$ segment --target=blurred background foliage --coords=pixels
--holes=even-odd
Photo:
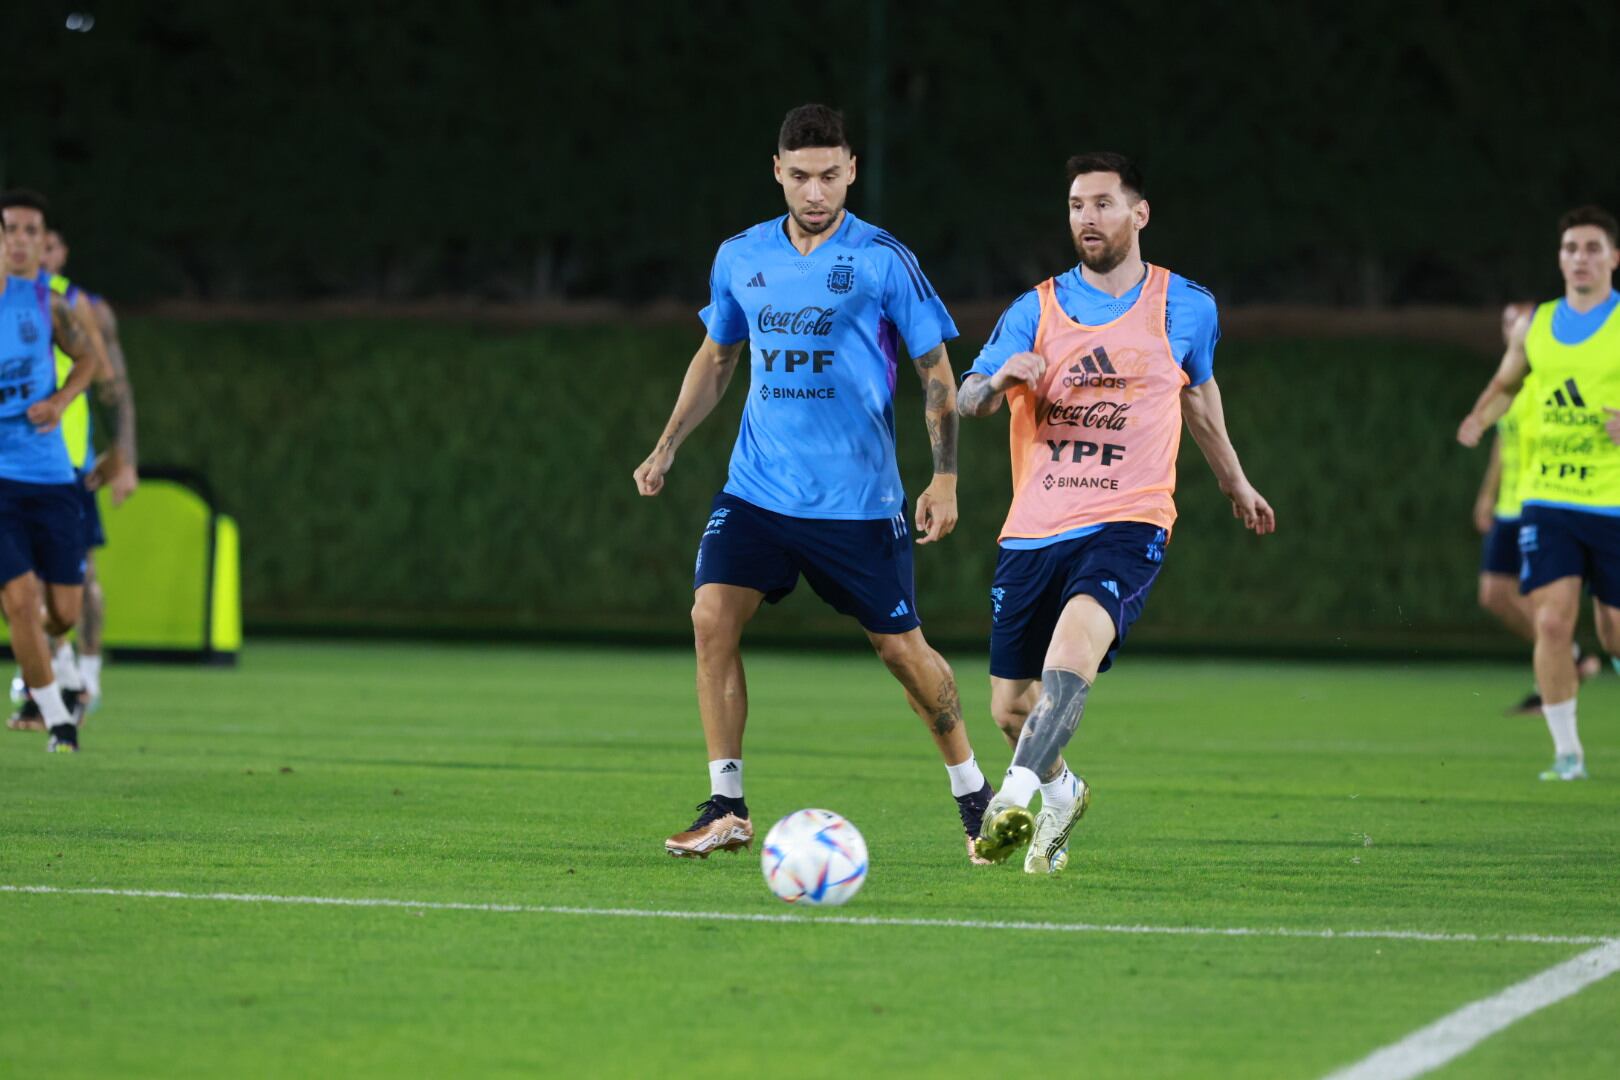
[[[665,492],[654,501],[636,495],[631,476],[666,418],[700,327],[498,327],[357,320],[201,323],[132,319],[125,342],[141,358],[143,438],[169,463],[202,469],[243,528],[244,608],[253,628],[686,635],[695,544],[725,470],[747,384],[741,373],[715,413],[683,447]],[[1269,648],[1512,647],[1472,606],[1477,546],[1468,515],[1483,458],[1436,432],[1465,410],[1490,358],[1464,348],[1396,342],[1275,340],[1224,344],[1217,363],[1231,430],[1253,479],[1279,510],[1279,533],[1261,541],[1241,530],[1191,439],[1184,441],[1178,498],[1183,512],[1140,639],[1167,645],[1198,642]],[[963,422],[960,529],[944,543],[917,550],[919,606],[933,636],[980,646],[986,636],[996,534],[1011,494],[1005,414]],[[852,639],[854,628],[802,588],[755,629],[782,639]],[[896,409],[903,478],[914,499],[931,472],[917,380],[902,371]],[[960,340],[953,351],[960,371],[978,344]]]
[[[1156,211],[1151,242],[1158,257],[1212,287],[1227,305],[1261,300],[1366,305],[1499,301],[1546,289],[1553,219],[1575,202],[1620,200],[1614,120],[1620,109],[1620,6],[1565,0],[1518,6],[1424,1],[1185,4],[1159,0],[1109,7],[884,0],[828,0],[812,9],[729,0],[441,4],[408,0],[366,6],[279,0],[232,6],[206,0],[101,4],[92,33],[66,32],[63,18],[84,3],[53,0],[8,11],[0,179],[49,191],[80,263],[111,296],[216,300],[470,296],[503,301],[698,299],[716,243],[782,207],[767,170],[783,111],[809,99],[845,108],[864,170],[850,205],[905,238],[948,298],[1008,298],[1070,258],[1063,226],[1063,160],[1080,149],[1120,148],[1144,163]]]
[[[1553,221],[1573,203],[1619,203],[1620,6],[1553,0],[1533,6],[1420,2],[1182,5],[1156,0],[1120,7],[828,0],[812,9],[730,1],[344,5],[278,0],[236,7],[194,0],[101,3],[91,33],[64,28],[81,3],[49,0],[8,12],[0,182],[45,190],[74,250],[69,273],[119,303],[139,397],[145,461],[201,469],[243,524],[245,606],[251,629],[684,636],[695,538],[724,471],[743,388],[691,439],[663,498],[638,500],[629,477],[665,419],[699,328],[694,318],[717,242],[782,210],[768,167],[782,113],[809,99],[845,108],[862,166],[850,207],[906,239],[965,328],[952,356],[961,371],[1002,303],[1074,260],[1063,224],[1063,160],[1078,149],[1120,148],[1145,165],[1154,212],[1146,254],[1212,287],[1227,313],[1312,304],[1426,319],[1434,304],[1477,311],[1477,347],[1443,345],[1444,334],[1349,338],[1296,319],[1271,335],[1229,335],[1217,362],[1237,446],[1282,519],[1278,535],[1260,542],[1238,530],[1190,442],[1182,455],[1182,519],[1141,640],[1212,647],[1516,649],[1474,609],[1470,503],[1483,458],[1454,446],[1450,431],[1490,367],[1496,302],[1556,292]],[[1004,417],[965,424],[960,533],[918,555],[919,599],[935,636],[982,645],[995,533],[1008,496]],[[843,641],[851,627],[798,594],[758,634]],[[913,496],[927,479],[917,387],[900,380],[901,457]],[[486,308],[518,317],[462,321],[323,316],[348,306],[396,312]]]

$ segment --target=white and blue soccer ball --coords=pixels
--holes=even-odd
[[[847,902],[861,889],[868,871],[868,855],[865,841],[854,825],[837,813],[822,809],[803,809],[780,819],[769,831],[765,839],[761,866],[767,886],[784,902],[833,907]]]

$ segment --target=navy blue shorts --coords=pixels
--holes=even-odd
[[[98,504],[96,493],[85,487],[86,472],[80,471],[77,478],[77,486],[80,492],[85,528],[85,545],[88,550],[106,545],[106,540]]]
[[[1050,641],[1063,608],[1072,597],[1083,594],[1095,598],[1112,617],[1117,634],[1098,670],[1108,671],[1133,622],[1138,618],[1161,567],[1167,535],[1164,529],[1141,522],[1107,523],[1095,533],[1033,550],[1000,549],[992,587],[991,675],[1006,679],[1029,679],[1041,676]]]
[[[1620,607],[1620,517],[1591,512],[1531,505],[1525,505],[1520,518],[1519,545],[1521,561],[1519,583],[1522,594],[1566,577],[1580,577],[1586,582],[1592,595],[1603,604]]]
[[[1520,556],[1518,544],[1520,518],[1496,518],[1490,531],[1484,536],[1480,572],[1516,576],[1520,571]]]
[[[772,512],[722,491],[715,499],[700,541],[694,575],[694,589],[706,584],[725,584],[755,589],[765,594],[767,602],[776,603],[793,591],[802,573],[815,593],[841,614],[852,616],[868,631],[887,634],[904,633],[919,626],[914,591],[913,559],[906,507],[895,517],[877,520],[832,520],[799,518]]]
[[[86,552],[81,490],[76,484],[37,484],[0,479],[0,582],[8,582],[28,572],[34,572],[46,583],[68,585],[83,584]]]

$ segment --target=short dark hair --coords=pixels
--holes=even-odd
[[[19,188],[9,190],[0,195],[0,212],[13,207],[20,207],[38,210],[42,216],[48,220],[48,202],[42,194],[32,190]]]
[[[851,146],[846,133],[844,117],[840,111],[821,104],[805,104],[792,109],[787,113],[779,133],[778,148],[782,151],[794,150],[811,147],[839,147],[849,150]]]
[[[1570,228],[1585,225],[1593,225],[1602,228],[1608,236],[1612,246],[1620,247],[1620,225],[1614,216],[1606,210],[1596,205],[1585,205],[1566,212],[1559,220],[1558,229],[1560,236]]]
[[[1067,163],[1067,179],[1070,184],[1077,176],[1098,172],[1114,172],[1120,177],[1122,187],[1137,201],[1146,197],[1146,188],[1140,169],[1125,155],[1110,151],[1099,151],[1080,154],[1070,157]]]

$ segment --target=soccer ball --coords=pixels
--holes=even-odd
[[[844,817],[825,809],[804,809],[784,817],[771,828],[765,839],[761,866],[767,885],[777,897],[788,903],[834,906],[844,904],[860,890],[868,870],[867,846],[858,830]]]

